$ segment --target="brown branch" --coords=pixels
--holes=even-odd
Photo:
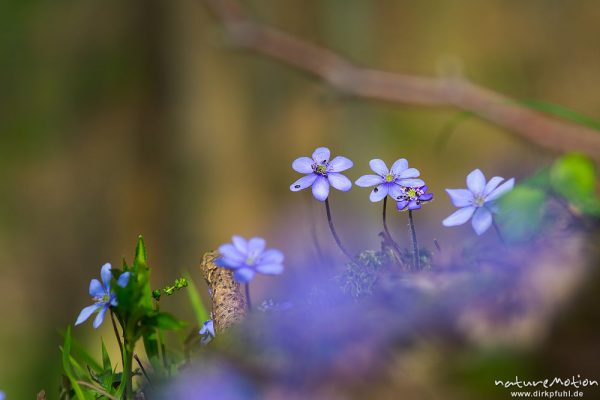
[[[221,21],[231,40],[235,45],[269,57],[315,75],[342,93],[354,96],[416,106],[445,107],[449,106],[472,113],[544,148],[558,152],[577,151],[586,153],[600,163],[600,133],[588,128],[528,108],[505,96],[462,79],[422,77],[393,73],[358,67],[333,52],[252,20],[244,11],[236,0],[206,0],[211,10]]]

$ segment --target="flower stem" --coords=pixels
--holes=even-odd
[[[247,304],[248,311],[251,311],[252,309],[251,297],[250,296],[249,283],[246,283],[245,286],[245,292]]]
[[[340,239],[338,236],[336,231],[332,220],[330,207],[328,199],[329,198],[325,199],[325,205],[328,222],[330,229],[331,232],[335,240],[337,245],[342,252],[347,256],[350,261],[353,261],[353,257],[350,254],[342,244]]]
[[[134,354],[133,356],[141,370],[143,374],[148,381],[150,384],[151,382],[151,381],[140,359],[137,355],[138,354]]]
[[[124,398],[128,400],[133,398],[133,384],[132,380],[133,376],[132,374],[133,354],[133,349],[128,340],[126,336],[125,338],[123,350],[123,376],[122,378],[125,383],[125,389]]]
[[[411,235],[413,247],[413,264],[415,271],[420,271],[420,258],[418,244],[415,227],[412,211],[413,210],[409,210],[408,213],[409,220],[409,224],[411,231]]]
[[[383,204],[382,217],[384,230],[388,240],[389,240],[398,254],[398,257],[401,257],[401,252],[400,248],[398,244],[392,237],[387,225],[386,215],[387,203],[387,196],[383,199]]]
[[[507,243],[500,229],[495,220],[492,220],[492,224],[497,235],[503,245],[506,245]]]
[[[116,338],[118,342],[121,357],[123,360],[123,345],[121,339],[115,320],[114,314],[112,310],[110,310],[110,315],[112,324]]]

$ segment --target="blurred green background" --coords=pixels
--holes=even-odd
[[[353,180],[368,171],[368,159],[379,157],[390,162],[405,156],[422,174],[438,197],[422,220],[423,242],[430,242],[434,231],[446,241],[459,240],[440,233],[440,220],[453,209],[441,189],[447,186],[462,187],[466,173],[476,167],[503,176],[522,176],[550,162],[554,157],[477,118],[464,121],[440,152],[435,149],[441,133],[458,112],[454,110],[411,108],[342,97],[308,76],[257,56],[232,49],[219,26],[199,0],[68,1],[10,0],[0,3],[0,267],[0,385],[10,399],[32,398],[42,388],[54,399],[60,377],[59,334],[89,302],[87,287],[105,261],[118,265],[122,256],[131,257],[137,234],[144,233],[157,288],[188,271],[200,282],[197,266],[204,251],[214,248],[234,234],[266,236],[270,245],[285,250],[292,268],[310,231],[309,215],[320,218],[322,211],[308,193],[292,194],[288,187],[298,176],[289,168],[293,159],[323,145],[354,160],[355,166],[348,174]],[[488,0],[484,1],[330,0],[253,0],[248,5],[258,19],[335,50],[361,65],[392,71],[429,75],[457,67],[470,80],[518,99],[551,101],[600,119],[600,23],[600,4],[595,0]],[[350,246],[377,245],[379,208],[368,203],[366,189],[357,189],[344,196],[334,192],[331,200],[340,233],[364,226]],[[75,329],[76,337],[93,344],[99,335],[112,342],[109,323],[95,332],[89,323]],[[170,310],[181,317],[193,318],[185,296],[170,300]],[[266,280],[254,289],[259,297]]]

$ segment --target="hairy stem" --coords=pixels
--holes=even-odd
[[[123,358],[123,346],[120,334],[119,333],[115,320],[114,314],[112,310],[110,310],[110,315],[113,328],[116,338],[118,342],[121,358]]]
[[[245,292],[247,305],[248,311],[251,311],[252,309],[251,297],[250,296],[249,283],[246,283],[245,286]]]
[[[382,217],[384,230],[387,237],[390,242],[391,243],[398,254],[398,257],[401,257],[401,253],[400,248],[398,244],[392,237],[387,225],[386,215],[387,203],[387,196],[383,199],[383,204]]]
[[[412,211],[413,210],[409,210],[408,212],[409,224],[410,228],[413,247],[413,266],[415,271],[420,271],[420,258],[418,244],[415,227]]]
[[[330,207],[328,198],[326,199],[325,200],[325,205],[328,222],[330,230],[334,238],[336,243],[339,248],[347,257],[350,261],[353,261],[353,258],[343,245],[335,229],[332,219]]]

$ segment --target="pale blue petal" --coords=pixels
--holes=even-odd
[[[278,275],[282,273],[284,269],[284,267],[282,264],[278,264],[274,263],[275,264],[265,264],[257,265],[256,268],[257,271],[263,274],[272,275]]]
[[[465,223],[470,219],[474,212],[476,208],[474,207],[465,207],[458,210],[445,219],[443,220],[442,224],[448,227],[461,225]]]
[[[117,299],[116,294],[112,293],[110,299],[109,304],[114,307],[116,307],[118,306],[118,302]]]
[[[504,178],[496,176],[492,178],[487,182],[487,183],[484,190],[484,196],[485,196],[489,195],[492,191],[496,189],[499,184],[504,180]]]
[[[117,281],[118,286],[123,287],[123,288],[127,286],[130,278],[131,273],[129,272],[123,272],[119,277]]]
[[[248,253],[248,243],[245,238],[242,237],[238,235],[234,235],[233,237],[232,235],[232,242],[234,246],[239,252],[240,254],[244,255]]]
[[[430,193],[426,193],[420,196],[419,195],[419,200],[423,202],[431,201],[433,199],[434,195]]]
[[[408,168],[396,176],[396,178],[402,179],[409,178],[415,178],[419,177],[420,173],[419,169],[413,168]]]
[[[324,201],[327,199],[329,192],[329,182],[326,178],[322,176],[318,176],[314,183],[312,187],[312,191],[313,195],[316,199],[320,201]]]
[[[364,175],[357,179],[355,183],[357,186],[364,187],[368,187],[377,185],[382,184],[385,180],[381,176],[377,175]]]
[[[387,196],[388,192],[388,185],[384,184],[382,184],[373,189],[373,190],[370,195],[370,201],[372,202],[376,202],[380,201]]]
[[[396,180],[396,183],[402,186],[415,188],[413,187],[420,187],[425,185],[425,183],[423,180],[419,179],[407,178],[409,179],[402,179]]]
[[[87,320],[98,308],[102,307],[102,304],[94,304],[84,308],[80,313],[75,323],[75,326],[79,325]]]
[[[398,201],[396,206],[399,211],[403,211],[407,206],[409,202],[407,201],[409,200],[400,200],[402,201]]]
[[[290,190],[294,192],[296,192],[304,189],[311,186],[315,181],[317,179],[318,175],[312,173],[310,174],[305,176],[301,178],[296,181],[290,186]]]
[[[383,177],[385,177],[389,172],[389,171],[384,161],[380,159],[374,159],[369,162],[370,168],[377,174]]]
[[[236,269],[234,273],[234,277],[236,281],[242,283],[246,283],[250,281],[254,276],[256,272],[252,269],[248,268],[238,268],[240,269]]]
[[[515,181],[515,179],[511,178],[499,186],[486,197],[486,202],[493,201],[499,198],[509,191],[513,189]]]
[[[106,293],[104,286],[96,279],[92,279],[90,283],[89,290],[89,292],[90,296],[95,297],[103,297]]]
[[[345,176],[339,173],[334,172],[330,172],[327,177],[331,186],[332,186],[337,189],[345,192],[350,190],[352,186],[352,184],[350,180]]]
[[[353,162],[349,159],[345,157],[341,156],[337,156],[329,162],[327,169],[328,172],[341,172],[346,170],[352,167],[353,166]]]
[[[472,205],[474,197],[472,192],[466,189],[446,189],[446,193],[447,192],[452,202],[455,207],[466,207]]]
[[[328,148],[324,147],[319,147],[314,151],[312,155],[313,161],[319,164],[324,164],[328,162],[330,157],[330,151]]]
[[[258,255],[259,254],[263,252],[266,246],[266,242],[265,239],[258,237],[252,237],[248,242],[248,254]]]
[[[284,259],[284,254],[280,251],[276,249],[269,249],[263,253],[260,259],[260,263],[282,263]]]
[[[486,183],[485,177],[481,170],[475,169],[468,175],[466,181],[468,189],[475,195],[479,195],[483,193],[485,189]]]
[[[396,184],[391,184],[389,185],[388,186],[388,193],[394,200],[398,200],[399,197],[403,197],[404,196],[404,192],[400,186]]]
[[[408,205],[408,209],[411,210],[416,210],[421,208],[421,205],[415,200],[411,200]]]
[[[312,166],[314,162],[311,158],[307,157],[300,157],[293,161],[292,166],[292,168],[296,171],[300,173],[307,174],[313,172]]]
[[[403,158],[398,160],[391,166],[390,173],[396,176],[397,175],[401,173],[407,169],[409,165],[407,160]]]
[[[107,263],[102,266],[101,271],[101,278],[107,292],[110,290],[110,282],[112,278],[111,267],[111,263]]]
[[[95,319],[94,320],[93,325],[94,329],[96,329],[102,324],[106,313],[109,307],[108,304],[105,304],[100,310]]]
[[[476,211],[473,216],[472,221],[472,226],[475,232],[479,235],[483,234],[492,224],[492,215],[489,210],[483,207],[479,207]]]
[[[229,243],[222,245],[218,248],[218,252],[223,256],[222,262],[229,265],[233,262],[235,264],[244,262],[247,256],[244,254],[240,253],[238,249],[233,245]]]

